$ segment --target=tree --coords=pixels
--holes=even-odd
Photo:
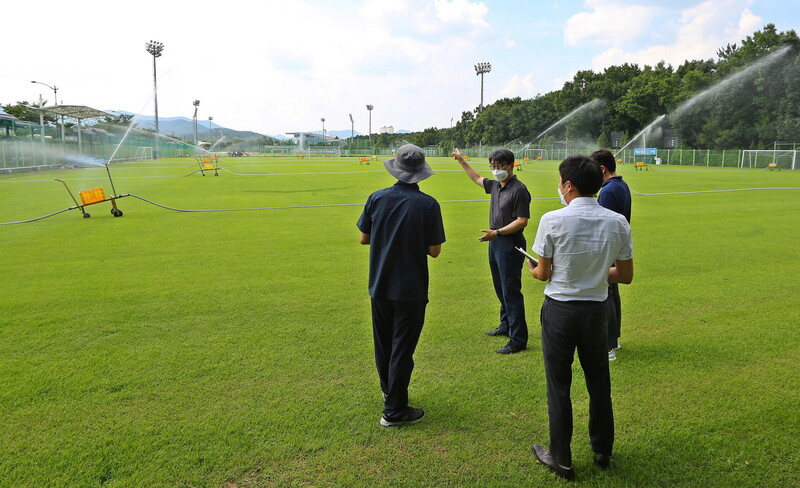
[[[773,24],[768,24],[739,43],[728,44],[717,50],[718,60],[688,60],[675,69],[663,62],[643,67],[628,63],[609,67],[600,73],[582,69],[560,89],[531,99],[509,98],[499,100],[480,111],[464,111],[454,127],[446,129],[429,128],[406,137],[420,145],[438,145],[448,150],[453,147],[467,147],[481,142],[496,145],[516,141],[540,142],[587,137],[601,146],[608,146],[610,131],[622,131],[625,135],[624,144],[662,114],[671,114],[661,126],[678,129],[685,147],[726,148],[745,148],[766,146],[777,139],[800,140],[800,40],[793,30],[779,32]],[[549,130],[555,123],[578,107],[597,99],[608,100],[603,109],[581,112]],[[786,46],[780,59],[752,70],[740,78],[733,76]],[[681,106],[680,115],[674,112]],[[692,99],[692,105],[683,105]]]
[[[15,104],[3,105],[2,107],[5,112],[23,121],[33,122],[38,124],[40,121],[40,111],[30,108],[36,106],[26,101],[19,101]],[[44,118],[45,124],[55,124],[57,119],[54,115],[44,112]]]

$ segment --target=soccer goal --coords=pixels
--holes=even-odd
[[[797,158],[798,150],[742,150],[741,168],[761,168],[796,169]]]
[[[137,147],[135,155],[136,159],[153,159],[153,148],[148,146],[144,147]]]
[[[308,149],[307,154],[312,157],[341,157],[341,148],[338,146],[309,146]]]
[[[525,148],[524,151],[523,157],[528,159],[530,161],[534,161],[541,160],[545,159],[545,149],[531,148]]]

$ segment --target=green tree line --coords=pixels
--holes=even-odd
[[[680,137],[681,147],[722,149],[767,147],[775,141],[800,141],[800,40],[794,30],[778,32],[774,24],[768,24],[738,44],[728,44],[717,51],[717,60],[690,60],[675,68],[661,61],[654,66],[630,64],[609,67],[599,74],[589,69],[580,71],[559,90],[529,99],[509,98],[498,100],[483,109],[463,112],[460,121],[452,128],[429,128],[417,133],[372,136],[376,145],[385,147],[405,140],[423,147],[437,145],[446,150],[480,144],[501,145],[513,142],[530,143],[540,134],[572,111],[594,100],[601,102],[571,118],[535,142],[546,143],[556,140],[583,140],[598,146],[610,147],[611,131],[624,133],[623,142],[627,142],[661,115],[667,114],[660,127],[674,129]]]

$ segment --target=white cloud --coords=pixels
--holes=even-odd
[[[751,34],[762,22],[761,18],[753,14],[747,7],[752,0],[709,0],[681,11],[671,42],[650,45],[635,51],[626,51],[622,46],[616,46],[602,52],[592,59],[592,68],[596,71],[600,71],[612,65],[618,65],[626,62],[653,65],[661,61],[677,66],[688,60],[713,58],[720,47],[728,43],[738,42],[746,35]]]
[[[466,0],[435,0],[434,3],[437,19],[447,24],[464,24],[475,27],[484,28],[489,26],[485,19],[488,13],[489,9],[482,1],[477,3]]]
[[[621,2],[601,0],[603,1],[586,1],[587,6],[593,7],[593,12],[581,12],[574,15],[567,20],[564,26],[564,40],[567,45],[574,46],[589,44],[601,44],[618,46],[638,37],[649,28],[652,20],[659,12],[660,8],[638,5],[622,4]]]
[[[738,26],[738,30],[735,35],[739,38],[743,38],[751,34],[760,28],[763,24],[762,18],[755,15],[752,12],[749,8],[745,8],[740,17]]]
[[[495,94],[497,99],[509,97],[510,98],[516,97],[529,98],[536,94],[536,89],[533,75],[528,75],[524,76],[514,75],[506,81],[502,89]]]

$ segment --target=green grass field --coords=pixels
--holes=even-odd
[[[370,192],[394,183],[379,161],[363,167],[354,159],[223,159],[221,176],[193,174],[194,159],[111,164],[117,193],[133,194],[170,207],[190,210],[283,207],[278,209],[187,213],[166,210],[129,196],[117,201],[125,216],[114,219],[109,202],[88,207],[89,220],[74,209],[37,222],[0,226],[3,253],[0,307],[0,487],[93,487],[441,486],[466,487],[543,486],[559,482],[533,459],[531,444],[548,442],[547,414],[538,320],[544,285],[526,276],[524,288],[531,339],[528,351],[510,357],[494,354],[504,341],[482,334],[497,325],[498,305],[492,289],[485,244],[476,241],[488,220],[488,198],[451,159],[431,160],[435,174],[420,187],[442,202],[447,239],[440,257],[431,261],[431,298],[410,389],[411,403],[429,412],[423,423],[396,429],[379,427],[382,399],[374,366],[367,286],[367,247],[359,245],[355,223]],[[658,166],[644,172],[622,165],[619,171],[635,192],[633,207],[636,276],[632,285],[623,287],[623,347],[611,367],[617,434],[612,471],[602,472],[593,467],[587,432],[587,396],[578,364],[572,391],[575,408],[574,461],[580,486],[639,487],[800,487],[800,258],[800,172]],[[63,186],[51,178],[63,178],[75,192],[101,185],[110,192],[104,168],[0,175],[0,223],[30,219],[74,205]],[[528,248],[541,213],[557,208],[557,162],[538,162],[518,174],[534,196]],[[473,161],[474,166],[488,175],[486,162]]]

